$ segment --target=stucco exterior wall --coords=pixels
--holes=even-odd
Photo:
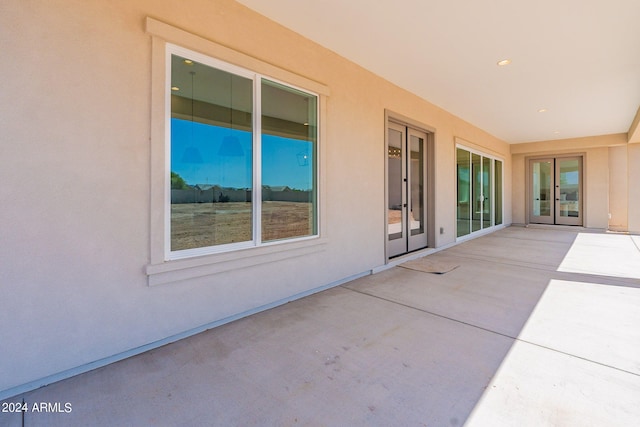
[[[526,157],[524,154],[514,154],[512,157],[512,186],[513,190],[512,201],[512,218],[513,224],[524,225],[527,223],[526,201],[527,194],[526,183],[526,172],[527,174]]]
[[[607,229],[609,220],[608,218],[609,206],[609,161],[608,156],[609,152],[607,147],[602,147],[587,150],[585,170],[585,200],[586,204],[585,213],[586,218],[585,226],[588,228]]]
[[[623,146],[609,147],[609,209],[611,216],[609,223],[609,229],[616,231],[624,231],[628,230],[628,196],[629,192],[628,171],[628,146]]]
[[[628,151],[628,174],[629,178],[628,183],[628,227],[629,231],[636,234],[640,234],[640,143],[629,144]]]
[[[508,144],[230,0],[136,0],[101,2],[78,0],[4,0],[0,6],[0,43],[5,59],[0,68],[6,84],[0,94],[0,126],[3,130],[0,176],[0,200],[8,201],[1,210],[0,247],[2,291],[0,308],[0,398],[43,383],[43,378],[55,379],[162,342],[295,297],[370,271],[385,263],[384,112],[389,109],[435,130],[435,229],[444,228],[444,233],[436,235],[436,247],[455,242],[455,136],[470,142],[504,159],[504,224],[511,224],[511,160]],[[151,118],[152,42],[144,27],[148,16],[327,86],[331,91],[326,103],[323,168],[320,172],[325,187],[323,245],[313,253],[219,272],[164,285],[149,286],[145,268],[150,262],[150,249],[158,237],[151,233]]]

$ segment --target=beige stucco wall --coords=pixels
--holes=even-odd
[[[526,185],[526,156],[523,154],[514,154],[512,158],[512,220],[513,224],[522,225],[527,224],[526,201],[527,192]]]
[[[627,166],[627,134],[614,134],[608,135],[561,140],[545,141],[511,145],[513,172],[513,223],[526,224],[528,220],[526,209],[526,175],[527,171],[526,164],[527,160],[532,157],[574,154],[584,155],[584,226],[588,228],[626,230],[623,226],[623,219],[627,217],[627,209],[624,198],[620,192],[625,192],[627,176],[625,171]],[[612,222],[608,219],[610,213]]]
[[[640,143],[629,144],[628,151],[628,172],[629,176],[628,185],[628,228],[630,232],[640,234]]]
[[[628,230],[628,197],[629,193],[628,172],[628,148],[625,144],[624,146],[609,147],[609,209],[611,216],[609,220],[609,229],[616,231],[624,231]]]
[[[40,379],[60,373],[65,376],[93,362],[140,349],[179,334],[291,298],[369,271],[385,263],[384,216],[385,110],[396,112],[435,130],[435,229],[444,228],[444,235],[436,234],[437,247],[455,242],[455,136],[505,159],[505,225],[511,222],[511,159],[507,144],[230,0],[130,0],[89,2],[84,0],[4,0],[0,8],[0,44],[5,58],[0,67],[5,84],[0,92],[0,127],[3,135],[0,173],[1,225],[0,270],[3,294],[0,300],[0,395],[39,385]],[[145,32],[145,17],[151,17],[327,86],[331,92],[326,102],[322,181],[325,186],[323,246],[309,254],[221,272],[165,285],[149,286],[145,272],[154,240],[149,220],[157,213],[150,210],[151,165],[151,36]]]

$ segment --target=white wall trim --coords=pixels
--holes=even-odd
[[[325,250],[327,239],[317,238],[307,239],[273,245],[267,245],[260,247],[253,247],[236,251],[197,257],[173,260],[155,264],[147,264],[146,271],[149,286],[165,284],[209,275],[223,272],[246,268],[253,266],[314,254]]]
[[[290,84],[299,86],[325,96],[330,96],[330,88],[326,85],[277,66],[273,65],[210,40],[147,16],[146,21],[146,32],[165,41],[179,45],[219,59],[258,73],[285,81]]]

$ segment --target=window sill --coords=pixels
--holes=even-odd
[[[148,285],[153,286],[165,284],[212,275],[223,272],[230,271],[312,254],[324,251],[327,243],[327,238],[315,238],[307,240],[256,247],[240,250],[185,259],[172,260],[157,264],[147,264],[146,273],[148,277]]]

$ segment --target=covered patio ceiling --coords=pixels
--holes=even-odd
[[[562,139],[628,132],[640,105],[640,3],[636,0],[542,0],[531,2],[516,2],[508,0],[400,0],[392,2],[325,0],[238,0],[243,4],[322,45],[509,143]],[[510,65],[498,66],[500,60],[510,60]]]

